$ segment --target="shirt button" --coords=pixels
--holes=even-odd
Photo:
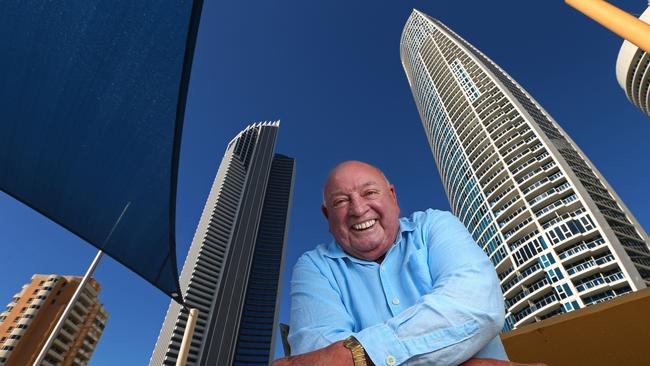
[[[396,364],[396,358],[393,356],[392,355],[388,355],[386,358],[386,363],[388,366],[392,366]]]
[[[392,303],[395,305],[399,305],[400,303],[400,302],[399,298],[395,297],[394,299],[393,297]]]
[[[386,270],[385,266],[380,266],[382,272],[385,272]]]

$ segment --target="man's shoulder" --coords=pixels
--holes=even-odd
[[[313,249],[307,251],[302,254],[297,260],[296,265],[306,265],[317,266],[325,261],[329,256],[331,249],[332,244],[325,244],[323,243],[318,245]]]
[[[413,212],[410,216],[401,218],[400,222],[406,226],[412,225],[413,226],[422,226],[422,225],[435,223],[439,221],[443,221],[452,219],[455,220],[455,216],[448,211],[439,210],[430,208],[423,211],[417,211]]]

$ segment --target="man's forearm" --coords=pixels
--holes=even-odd
[[[272,366],[349,366],[353,366],[353,359],[350,350],[344,347],[343,341],[338,341],[326,347],[300,355],[287,357],[277,360],[272,363]]]

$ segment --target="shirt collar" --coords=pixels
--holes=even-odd
[[[338,244],[334,239],[329,244],[324,247],[324,255],[331,258],[349,258],[351,261],[363,264],[369,263],[368,261],[356,258],[351,256],[344,252],[342,248]],[[400,242],[403,232],[410,232],[415,230],[415,226],[414,222],[406,218],[400,218],[400,231],[393,245]]]

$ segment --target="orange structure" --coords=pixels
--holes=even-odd
[[[577,365],[604,366],[650,365],[650,355],[647,351],[648,347],[648,330],[650,326],[650,287],[636,292],[631,293],[575,311],[522,327],[516,330],[501,335],[502,341],[510,359],[520,362],[543,362],[552,366],[573,366]]]
[[[628,41],[634,44],[647,52],[650,52],[650,25],[640,20],[626,12],[602,0],[565,0],[566,3]]]
[[[22,290],[14,295],[5,312],[0,313],[0,366],[19,366],[32,365],[37,356],[81,281],[81,277],[52,275],[34,275],[31,282],[23,286]],[[81,366],[87,365],[103,331],[108,315],[97,297],[101,286],[92,278],[84,289],[54,341],[41,365]]]

